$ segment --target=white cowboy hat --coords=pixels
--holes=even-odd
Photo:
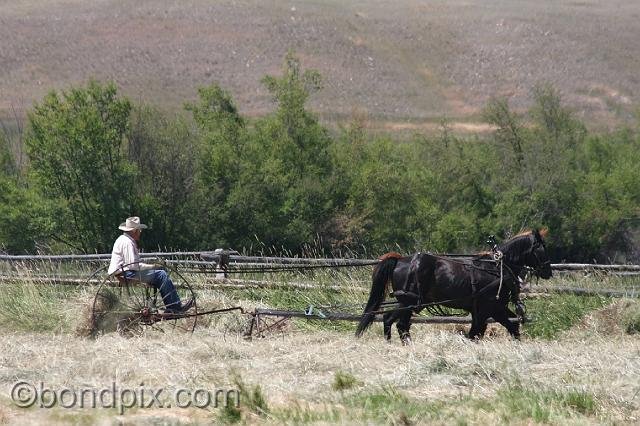
[[[140,218],[136,216],[132,217],[128,217],[124,223],[120,224],[119,229],[125,231],[131,231],[137,229],[146,229],[147,225],[140,223]]]

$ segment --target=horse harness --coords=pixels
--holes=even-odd
[[[420,258],[423,253],[417,252],[412,258],[404,285],[402,289],[396,290],[392,293],[394,297],[398,298],[398,296],[403,297],[408,297],[415,300],[418,305],[422,302],[422,298],[418,290],[418,286],[417,271],[420,265]],[[417,292],[413,292],[409,290],[415,288]]]
[[[415,301],[414,305],[398,308],[393,310],[400,310],[410,309],[414,310],[438,306],[446,302],[451,302],[458,301],[468,298],[465,297],[428,303],[422,303],[423,299],[419,290],[417,272],[420,265],[421,252],[416,252],[412,258],[409,266],[409,270],[403,288],[393,291],[391,295],[395,297],[407,297]],[[499,266],[500,271],[499,274],[493,270],[480,267],[473,264],[473,259],[470,263],[449,259],[451,261],[462,263],[466,269],[472,270],[476,270],[500,277],[500,281],[498,291],[496,295],[496,300],[499,299],[500,292],[504,282],[504,268],[506,267],[511,276],[518,285],[524,283],[524,280],[513,272],[512,268],[504,261],[502,252],[494,249],[492,252],[492,259],[483,260],[479,259],[474,262],[492,262]],[[474,310],[476,310],[478,297],[486,291],[488,287],[478,291],[478,281],[473,271],[470,271],[472,295],[471,296]],[[512,298],[517,310],[524,312],[524,304],[519,298],[519,292],[516,286],[512,285],[511,292]],[[384,310],[388,312],[392,310]]]

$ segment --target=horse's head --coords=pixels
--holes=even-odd
[[[548,232],[547,229],[540,230],[536,229],[532,231],[534,241],[532,246],[530,258],[531,256],[534,263],[528,265],[534,268],[535,274],[544,279],[548,279],[552,277],[551,263],[546,251],[544,239]]]
[[[544,239],[548,231],[545,229],[541,230],[535,229],[532,231],[528,231],[520,234],[508,241],[500,248],[509,262],[515,265],[523,267],[526,266],[533,268],[535,274],[541,278],[546,279],[551,278],[552,274],[551,263],[547,254]]]

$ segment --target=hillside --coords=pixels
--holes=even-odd
[[[640,42],[640,3],[618,0],[603,2],[591,0],[570,2],[490,0],[476,3],[462,0],[434,1],[221,1],[187,0],[179,2],[138,1],[134,2],[64,0],[4,2],[0,2],[0,117],[10,115],[11,108],[24,111],[51,89],[64,89],[92,78],[114,80],[126,95],[174,110],[195,97],[196,88],[216,81],[231,91],[243,114],[260,115],[271,108],[271,102],[260,81],[264,75],[278,73],[286,51],[293,48],[306,67],[318,69],[325,78],[325,89],[314,97],[310,106],[328,122],[342,121],[357,112],[386,129],[416,129],[434,127],[443,116],[460,123],[460,128],[477,131],[478,112],[491,96],[508,96],[512,105],[523,111],[529,104],[531,87],[540,82],[552,82],[579,116],[595,127],[632,123],[640,92]]]

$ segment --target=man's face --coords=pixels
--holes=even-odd
[[[142,231],[140,229],[136,229],[132,231],[132,237],[135,241],[139,241],[141,234]]]

